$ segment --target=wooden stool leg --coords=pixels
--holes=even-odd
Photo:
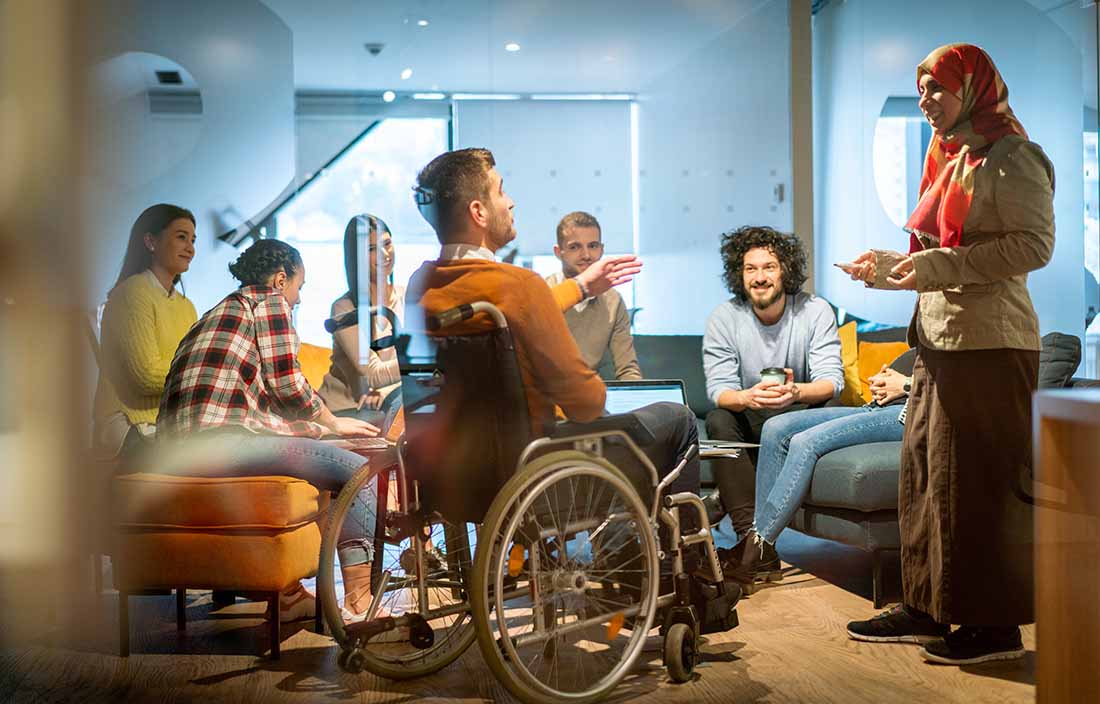
[[[129,593],[120,589],[118,593],[118,608],[119,626],[120,630],[119,651],[120,657],[128,657],[130,653],[129,632]]]
[[[276,591],[269,593],[268,597],[270,621],[269,623],[270,633],[270,645],[271,659],[276,660],[280,659],[280,620],[281,616],[280,601],[280,593]]]
[[[176,609],[177,631],[184,632],[186,628],[186,589],[183,587],[176,587]]]

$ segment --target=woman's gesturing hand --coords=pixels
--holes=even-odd
[[[836,263],[835,265],[849,275],[855,281],[861,281],[867,284],[871,284],[875,281],[877,273],[876,268],[876,257],[874,253],[870,251],[866,251],[851,262]]]
[[[895,288],[907,290],[916,290],[916,275],[914,262],[912,256],[903,259],[896,265],[891,270],[887,280]]]

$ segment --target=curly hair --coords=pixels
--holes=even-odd
[[[272,275],[282,271],[289,277],[293,277],[304,265],[299,251],[285,242],[271,239],[260,239],[243,252],[236,261],[229,265],[229,272],[244,286],[265,284]]]
[[[743,272],[745,255],[751,250],[757,248],[765,248],[774,254],[780,262],[783,288],[786,294],[791,295],[800,292],[807,278],[805,271],[807,266],[806,254],[800,242],[795,235],[783,233],[767,226],[745,226],[722,235],[720,250],[723,260],[723,280],[728,290],[741,300],[747,300]]]

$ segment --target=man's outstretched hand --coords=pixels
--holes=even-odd
[[[595,297],[614,287],[631,281],[642,269],[643,262],[634,255],[623,255],[614,257],[606,257],[590,265],[585,271],[578,274],[576,278],[587,291],[590,297]]]

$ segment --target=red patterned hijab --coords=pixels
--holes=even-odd
[[[924,249],[915,233],[922,233],[939,242],[943,248],[962,245],[962,229],[971,205],[975,172],[984,165],[986,154],[996,141],[1008,135],[1028,136],[1008,105],[1008,90],[992,61],[982,49],[968,44],[952,44],[937,48],[917,66],[917,83],[927,73],[962,101],[961,111],[956,125],[944,136],[934,134],[928,148],[919,192],[920,200],[903,228],[910,233],[910,253]]]

